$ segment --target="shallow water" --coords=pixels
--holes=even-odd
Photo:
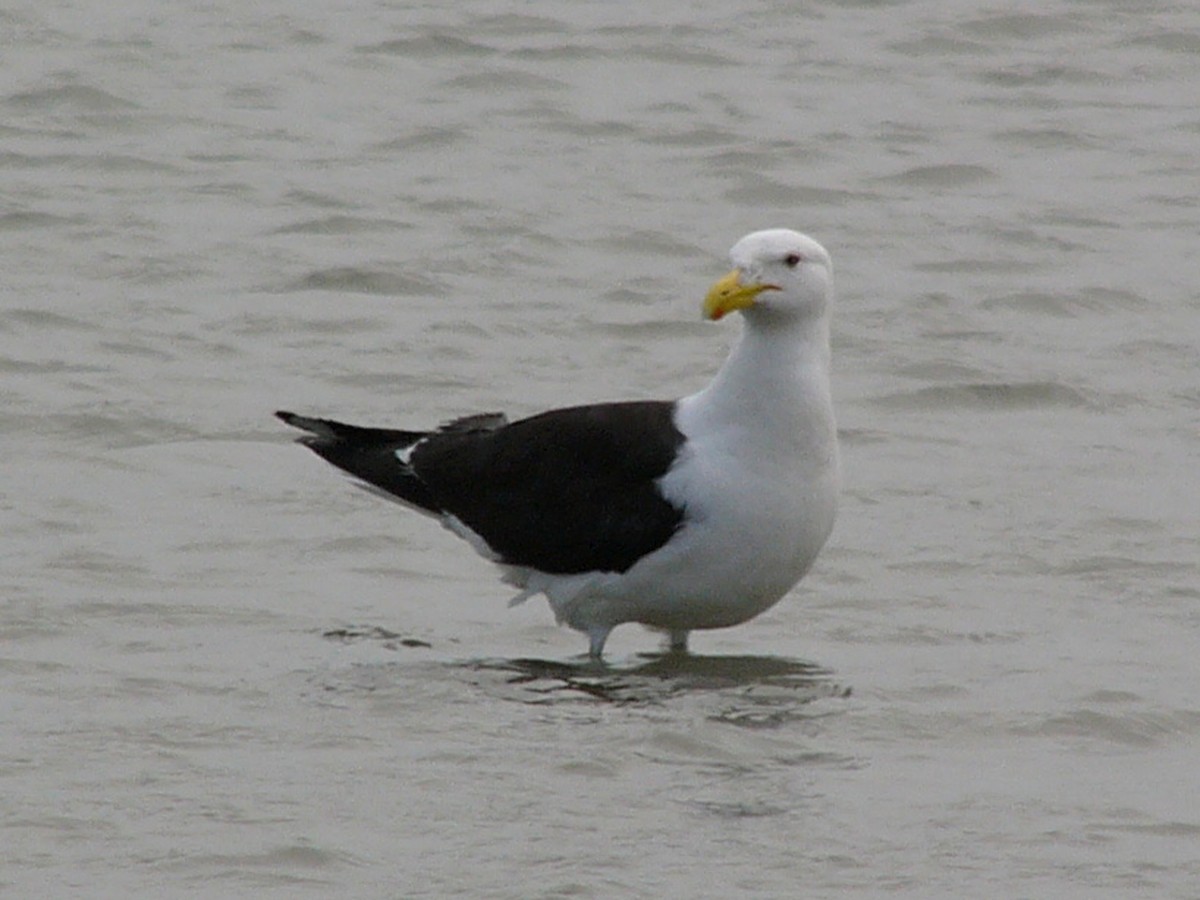
[[[859,896],[1194,897],[1200,876],[1197,788],[1200,466],[1196,260],[1199,11],[1187,3],[938,4],[934,2],[644,5],[468,2],[445,8],[354,1],[336,6],[21,5],[3,12],[0,364],[4,409],[0,888],[15,896]],[[694,635],[695,658],[655,657],[655,636],[629,625],[612,635],[608,670],[581,665],[582,637],[557,628],[540,600],[511,610],[492,570],[446,532],[356,490],[297,446],[269,414],[282,406],[369,423],[421,425],[484,409],[519,415],[587,400],[675,396],[698,388],[718,364],[736,326],[701,324],[698,301],[741,233],[777,224],[809,231],[833,252],[840,291],[833,338],[846,486],[836,533],[809,578],[768,615],[734,630]]]

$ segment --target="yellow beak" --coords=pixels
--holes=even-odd
[[[735,269],[716,282],[709,291],[704,301],[703,312],[705,318],[715,321],[731,312],[747,308],[755,303],[757,295],[767,290],[779,290],[775,285],[761,283],[741,284],[739,280],[741,274],[739,270]]]

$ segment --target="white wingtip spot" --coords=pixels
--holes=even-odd
[[[419,446],[426,440],[422,438],[405,447],[399,448],[394,451],[394,455],[401,465],[409,468],[412,455]]]

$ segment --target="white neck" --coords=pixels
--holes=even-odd
[[[808,435],[803,451],[822,457],[828,455],[836,445],[835,428],[830,390],[830,348],[828,319],[822,316],[791,323],[763,323],[748,319],[735,347],[709,386],[688,400],[689,411],[710,425],[721,425]]]

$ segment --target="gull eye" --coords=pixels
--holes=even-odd
[[[795,268],[799,263],[803,261],[803,258],[800,254],[792,253],[787,255],[784,259],[785,264],[790,268]]]

